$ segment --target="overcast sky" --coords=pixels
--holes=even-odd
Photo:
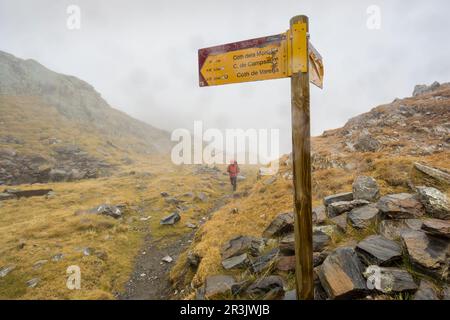
[[[54,71],[76,76],[92,84],[112,106],[160,128],[171,130],[178,128],[192,129],[194,120],[203,120],[206,127],[217,128],[280,128],[282,152],[288,152],[291,143],[290,120],[290,80],[286,79],[204,88],[198,87],[197,50],[204,47],[281,33],[287,30],[291,16],[305,14],[310,17],[311,41],[324,58],[326,76],[324,91],[311,86],[312,135],[319,135],[325,130],[342,126],[351,117],[367,111],[376,106],[411,94],[415,83],[450,82],[450,2],[446,0],[383,1],[369,0],[276,1],[212,0],[199,1],[75,0],[0,0],[0,49],[22,58],[33,58]],[[70,30],[66,27],[67,7],[73,3],[81,8],[81,30]],[[377,5],[381,10],[381,30],[370,30],[367,26],[367,7]]]

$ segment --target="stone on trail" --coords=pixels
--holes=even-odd
[[[296,261],[296,257],[294,256],[282,256],[280,257],[279,258],[276,267],[277,270],[285,272],[295,271]]]
[[[375,265],[371,265],[365,270],[364,275],[368,280],[369,284],[369,289],[375,289],[381,292],[386,294],[415,291],[418,287],[410,273],[405,270],[398,268],[384,267],[380,267]]]
[[[402,232],[407,231],[413,230],[417,231],[421,229],[422,225],[422,220],[418,219],[401,219],[399,220],[384,220],[379,223],[378,227],[378,231],[381,235],[390,240],[396,240],[400,239]]]
[[[266,238],[278,237],[293,231],[294,229],[294,216],[293,212],[288,212],[290,213],[283,213],[277,216],[265,230],[263,233],[263,237]]]
[[[164,257],[161,259],[163,262],[169,263],[173,262],[173,258],[168,255]]]
[[[214,275],[206,278],[205,282],[204,293],[206,299],[216,298],[220,295],[224,295],[231,294],[231,290],[233,286],[236,282],[232,276],[226,275]]]
[[[243,253],[243,254],[236,256],[231,257],[222,261],[222,265],[224,269],[228,270],[233,269],[245,269],[249,264],[249,259],[247,253]]]
[[[313,231],[313,236],[312,234],[313,242],[313,252],[319,252],[323,251],[326,246],[331,242],[331,237],[325,233],[321,231]]]
[[[440,191],[434,188],[430,187],[417,187],[417,191],[421,202],[425,207],[426,212],[433,217],[439,219],[450,220],[450,201],[447,196]]]
[[[326,209],[325,206],[321,206],[314,208],[312,211],[312,219],[314,224],[319,225],[323,224],[325,221],[327,217],[326,213]]]
[[[389,265],[394,262],[400,260],[402,256],[402,248],[397,242],[387,239],[382,236],[378,235],[371,235],[358,243],[355,249],[362,261],[367,265],[376,265],[385,266]]]
[[[423,221],[422,230],[426,232],[428,234],[436,236],[445,238],[450,239],[450,220],[431,219],[427,219]]]
[[[363,268],[361,263],[358,258],[356,253],[352,247],[343,247],[337,249],[328,256],[322,264],[321,266],[317,267],[317,273],[323,288],[330,299],[342,299],[362,297],[367,291],[366,280],[362,277]]]
[[[161,219],[160,222],[161,225],[172,225],[178,222],[181,218],[178,212],[175,212]]]
[[[191,251],[189,251],[187,255],[187,262],[189,266],[195,269],[196,268],[197,268],[200,263],[201,259],[201,258],[198,254]]]
[[[424,232],[420,231],[408,231],[401,234],[402,241],[411,262],[414,267],[427,274],[439,280],[445,279],[447,277],[448,267],[448,263],[449,241],[446,239],[436,237],[428,235]]]
[[[423,206],[418,199],[416,195],[405,193],[401,193],[399,194],[394,194],[385,196],[381,198],[378,202],[377,206],[380,210],[383,218],[394,219],[412,219],[421,217],[425,214],[425,210]]]
[[[358,176],[355,180],[352,186],[353,192],[353,196],[355,200],[357,199],[366,200],[372,202],[374,202],[378,200],[380,194],[378,185],[375,179],[371,177],[365,176]]]
[[[363,229],[368,227],[372,224],[376,222],[378,218],[379,211],[374,204],[370,204],[365,206],[353,209],[348,215],[348,221],[354,228],[359,229]]]
[[[240,255],[244,253],[248,253],[253,256],[258,256],[263,249],[265,245],[264,240],[252,237],[243,236],[239,236],[228,241],[222,248],[221,253],[223,259],[227,259],[237,255]]]
[[[350,201],[351,201],[355,198],[353,198],[353,193],[351,192],[347,192],[345,193],[341,193],[324,197],[323,202],[325,206],[327,206],[335,202]]]
[[[36,287],[40,281],[40,279],[38,278],[33,278],[29,280],[26,283],[27,287],[32,288]]]
[[[419,287],[419,288],[414,295],[413,300],[439,300],[438,293],[436,286],[432,283],[426,280],[421,280]]]
[[[260,295],[265,294],[271,290],[274,289],[278,288],[283,289],[284,285],[284,283],[283,279],[279,276],[273,275],[271,275],[257,280],[251,285],[249,287],[246,291],[249,295]]]
[[[369,203],[369,202],[365,200],[354,200],[352,201],[345,201],[335,202],[331,204],[327,207],[327,214],[329,218],[333,218],[346,212],[348,212],[356,208],[370,204]]]

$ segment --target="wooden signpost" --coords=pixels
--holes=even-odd
[[[290,20],[290,29],[286,32],[281,34],[201,49],[198,51],[199,67],[199,83],[200,87],[291,77],[292,145],[294,188],[296,271],[297,299],[313,299],[313,260],[312,237],[312,205],[311,182],[310,129],[310,82],[322,89],[324,71],[322,58],[318,52],[309,42],[309,27],[308,16],[296,16]]]

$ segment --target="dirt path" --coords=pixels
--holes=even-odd
[[[165,244],[160,243],[160,241],[153,240],[150,233],[146,235],[143,246],[139,252],[132,275],[126,285],[124,292],[120,294],[117,298],[123,300],[163,300],[176,299],[169,278],[170,269],[173,267],[174,263],[182,253],[186,250],[195,234],[196,230],[177,238],[170,241],[165,240]],[[205,215],[208,217],[214,212],[227,203],[231,195],[225,195],[214,202],[214,207]],[[162,258],[168,255],[173,258],[174,262],[170,263],[162,262]]]

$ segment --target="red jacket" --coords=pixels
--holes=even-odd
[[[227,172],[228,172],[230,177],[236,177],[240,171],[239,166],[236,164],[230,164],[228,167]]]

